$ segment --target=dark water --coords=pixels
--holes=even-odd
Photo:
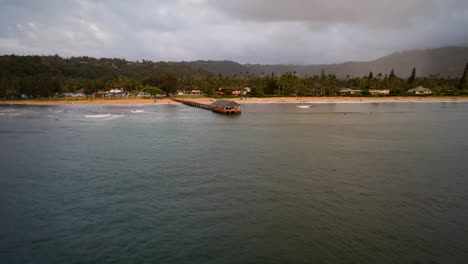
[[[40,107],[0,106],[0,263],[466,263],[468,259],[468,103],[381,103],[377,104],[313,104],[307,109],[297,108],[295,104],[245,105],[241,116],[225,116],[186,106],[76,106]]]

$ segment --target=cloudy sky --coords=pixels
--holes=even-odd
[[[451,45],[468,46],[468,0],[151,0],[0,0],[0,54],[55,54],[69,56],[119,57],[133,60],[142,59],[161,61],[220,60],[232,60],[244,63],[290,63],[307,64],[330,63],[358,60],[369,60],[397,51],[418,48],[429,48]]]

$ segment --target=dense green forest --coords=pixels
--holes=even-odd
[[[21,56],[9,55],[0,57],[0,97],[15,98],[24,95],[34,97],[49,97],[59,93],[82,91],[88,94],[101,90],[108,90],[116,87],[123,88],[129,91],[140,90],[149,77],[174,74],[181,76],[197,74],[207,74],[207,72],[193,67],[184,62],[161,62],[141,61],[133,62],[122,59],[99,59],[88,57],[80,57],[62,58],[58,56]]]
[[[197,67],[193,63],[175,62],[128,61],[123,59],[100,59],[85,57],[62,58],[58,56],[24,56],[9,55],[0,57],[0,97],[6,99],[12,99],[24,97],[50,97],[69,92],[81,92],[88,95],[100,91],[105,91],[116,88],[121,88],[130,93],[136,94],[143,91],[152,95],[164,93],[168,95],[174,94],[179,87],[190,86],[199,88],[209,96],[215,96],[221,88],[228,94],[232,91],[250,87],[252,96],[287,96],[296,95],[301,96],[312,95],[329,96],[336,95],[339,89],[344,87],[363,90],[364,94],[370,89],[389,89],[393,95],[404,95],[408,89],[421,85],[432,90],[437,95],[453,95],[468,94],[467,74],[468,63],[464,71],[460,72],[461,78],[452,78],[436,74],[426,77],[418,77],[417,68],[413,68],[409,78],[402,78],[396,75],[393,69],[389,72],[379,73],[371,72],[365,76],[355,77],[347,76],[340,78],[322,69],[320,74],[301,76],[295,72],[287,72],[280,75],[275,73],[267,74],[263,73],[257,74],[246,71],[242,71],[230,76],[215,74]]]

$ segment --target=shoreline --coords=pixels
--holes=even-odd
[[[452,97],[436,97],[438,96],[422,97],[413,96],[409,97],[296,97],[283,97],[257,98],[253,97],[246,100],[240,100],[240,98],[226,99],[227,100],[231,100],[241,104],[262,103],[388,103],[403,102],[401,103],[416,102],[468,102],[468,97],[450,96]],[[163,99],[159,99],[155,103],[153,99],[102,99],[80,100],[14,100],[0,101],[0,105],[42,105],[46,106],[63,105],[160,105],[181,104],[179,103],[165,98]],[[183,98],[183,100],[188,100],[196,102],[210,104],[218,99],[208,98]]]

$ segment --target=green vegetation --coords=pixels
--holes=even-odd
[[[416,68],[414,67],[410,76],[408,80],[408,84],[414,84],[414,83],[416,80]]]
[[[393,69],[388,73],[377,73],[369,72],[367,76],[339,78],[334,74],[327,74],[325,69],[320,70],[320,75],[310,75],[300,76],[295,70],[280,75],[260,73],[259,75],[247,71],[236,73],[231,76],[211,73],[184,62],[176,63],[143,61],[131,62],[121,59],[97,59],[88,57],[64,58],[57,56],[21,56],[9,55],[0,57],[0,98],[6,99],[27,98],[44,98],[65,96],[69,93],[82,93],[89,96],[93,93],[118,89],[124,91],[126,96],[140,96],[176,95],[179,88],[186,87],[192,87],[211,97],[242,96],[248,86],[248,96],[262,97],[267,96],[332,96],[337,95],[340,88],[349,88],[355,90],[362,90],[363,96],[370,95],[369,90],[378,89],[389,89],[391,95],[406,95],[407,90],[421,85],[432,90],[435,95],[468,95],[468,63],[461,78],[444,77],[438,74],[427,77],[417,77],[415,66],[407,78],[399,78]],[[197,62],[204,65],[209,63]]]
[[[468,63],[467,63],[464,70],[463,74],[458,85],[458,90],[468,90],[468,72]]]
[[[196,74],[208,74],[207,72],[183,62],[163,62],[139,61],[133,62],[122,59],[114,59],[83,57],[62,58],[58,56],[25,56],[8,55],[0,57],[0,98],[19,98],[23,95],[31,98],[44,97],[49,97],[65,93],[79,92],[89,95],[95,92],[119,88],[129,93],[142,92],[143,84],[147,84],[146,80],[153,76],[158,76],[166,74],[174,74],[181,76]],[[173,82],[165,88],[173,90]]]
[[[151,85],[155,87],[160,87],[162,92],[166,93],[167,96],[175,94],[177,90],[177,78],[175,74],[173,73],[165,73],[163,74],[151,77],[145,80],[144,83]]]
[[[141,90],[145,93],[149,94],[153,97],[156,97],[154,96],[159,95],[163,93],[163,90],[160,89],[156,87],[148,86],[146,86]]]

